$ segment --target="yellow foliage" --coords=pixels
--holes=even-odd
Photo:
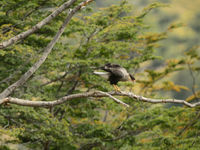
[[[168,90],[174,90],[178,92],[182,91],[181,90],[181,89],[186,90],[190,90],[188,88],[182,85],[178,85],[174,84],[175,83],[171,81],[167,81],[163,83],[163,89]]]
[[[97,125],[103,125],[101,124],[105,123],[99,120],[96,120],[93,122]]]
[[[36,101],[40,99],[39,97],[32,97],[31,99],[32,101]]]
[[[185,126],[179,126],[176,128],[181,129],[185,128],[183,127]]]
[[[19,52],[20,53],[22,53],[22,47],[20,45],[16,45],[15,48],[15,50]]]
[[[71,123],[73,124],[77,124],[78,122],[79,121],[75,118],[71,118]]]
[[[187,102],[188,100],[188,102],[193,100],[197,98],[200,98],[200,90],[198,91],[194,94],[193,94],[186,99]]]
[[[165,63],[170,64],[178,64],[180,60],[178,59],[169,59],[165,61],[167,62]]]
[[[141,143],[145,143],[152,142],[152,139],[148,138],[145,138],[140,140]]]

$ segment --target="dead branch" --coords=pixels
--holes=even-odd
[[[40,6],[37,6],[29,11],[21,18],[20,17],[20,21],[23,21],[33,13],[39,9],[41,8],[41,6],[42,6],[48,1],[43,1],[40,5]],[[18,25],[22,23],[20,22],[17,23],[12,25],[6,28],[2,31],[2,34],[4,34],[8,32],[13,28],[13,29]]]
[[[45,86],[54,82],[59,81],[60,81],[67,76],[69,72],[67,70],[64,74],[64,75],[58,77],[52,80],[45,83],[39,86],[41,87]]]
[[[102,93],[102,94],[107,96],[114,100],[114,101],[127,107],[129,107],[129,105],[116,98],[110,94],[105,92],[99,91],[97,92],[101,93]]]
[[[200,105],[200,102],[194,103],[193,104],[188,102],[184,100],[174,99],[158,99],[148,98],[138,95],[135,94],[130,92],[126,93],[128,92],[122,92],[120,93],[116,93],[116,95],[119,94],[119,96],[128,96],[130,98],[145,102],[154,103],[169,103],[182,104],[184,105],[192,108]]]
[[[48,23],[62,12],[67,8],[73,4],[73,3],[77,1],[78,0],[70,0],[68,1],[63,4],[47,17],[40,22],[38,23],[30,29],[19,34],[13,37],[8,40],[1,43],[0,44],[0,49],[6,48],[7,47],[22,39],[26,38],[26,37],[35,32],[41,28]],[[83,6],[83,3],[82,4]]]
[[[4,98],[8,96],[17,88],[25,83],[32,75],[44,62],[51,51],[53,47],[58,40],[59,38],[62,34],[63,33],[66,26],[69,22],[75,13],[83,7],[83,5],[87,4],[88,3],[92,1],[90,0],[86,0],[82,2],[73,9],[69,11],[69,13],[66,19],[62,25],[59,30],[56,34],[51,42],[45,48],[43,54],[39,60],[23,75],[22,75],[20,79],[11,85],[3,91],[0,95],[0,99],[3,99]],[[1,100],[0,101],[1,104]]]
[[[151,103],[167,103],[182,104],[191,108],[194,107],[196,107],[200,105],[200,102],[194,103],[188,103],[188,102],[184,100],[172,99],[156,99],[144,97],[130,92],[106,92],[98,91],[95,91],[91,92],[87,92],[75,94],[72,94],[53,101],[33,101],[21,99],[10,97],[4,98],[0,100],[0,105],[5,104],[3,103],[17,104],[15,105],[34,107],[51,107],[65,103],[66,101],[73,100],[80,98],[87,98],[91,97],[95,98],[102,97],[108,97],[115,101],[116,102],[123,105],[127,107],[129,107],[129,105],[123,102],[115,97],[113,96],[121,96],[128,97],[134,100]]]
[[[93,92],[88,92],[76,94],[70,94],[72,95],[65,96],[57,100],[51,101],[33,101],[21,99],[10,97],[5,98],[1,100],[0,101],[0,105],[4,103],[8,103],[15,104],[23,106],[38,107],[52,107],[56,105],[62,104],[69,100],[80,98],[95,97],[109,97],[118,103],[119,103],[127,107],[129,107],[129,105],[112,96],[115,93],[108,93],[100,91],[97,91]]]

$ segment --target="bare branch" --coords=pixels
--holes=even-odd
[[[44,62],[51,51],[53,47],[58,40],[59,38],[62,34],[63,33],[66,26],[69,22],[74,14],[84,6],[88,3],[92,1],[90,0],[86,0],[80,3],[80,4],[70,11],[66,19],[53,39],[47,46],[44,50],[43,54],[39,60],[23,75],[21,77],[18,81],[14,83],[4,90],[0,95],[0,104],[2,99],[8,96],[18,87],[24,84],[32,75]]]
[[[56,105],[62,104],[69,100],[80,98],[95,97],[109,97],[111,98],[118,103],[122,104],[127,107],[130,105],[126,104],[123,102],[112,96],[113,93],[110,94],[105,92],[100,91],[96,91],[94,92],[88,92],[76,94],[72,94],[72,95],[65,96],[57,100],[53,101],[34,101],[26,100],[15,98],[10,97],[2,99],[0,102],[0,105],[4,103],[8,103],[15,104],[23,106],[40,107],[52,107]]]
[[[167,103],[182,104],[189,107],[195,107],[200,105],[200,102],[195,103],[191,104],[184,100],[172,99],[156,99],[148,98],[141,96],[133,94],[135,93],[127,92],[108,92],[110,93],[99,91],[92,91],[94,92],[89,92],[74,94],[69,95],[53,101],[33,101],[21,99],[10,97],[5,98],[1,100],[0,101],[0,105],[4,103],[17,104],[15,105],[34,107],[53,107],[53,106],[62,104],[69,100],[78,99],[78,98],[101,97],[109,97],[114,100],[114,101],[127,107],[129,106],[129,105],[114,97],[115,96],[123,96],[128,97],[134,100],[151,103]]]
[[[77,75],[76,80],[73,81],[73,85],[71,87],[67,92],[65,96],[72,94],[73,92],[76,88],[79,82],[79,79],[82,73],[82,71],[80,68],[79,71],[78,70],[76,77]]]
[[[19,34],[13,37],[8,40],[1,43],[0,44],[0,49],[6,48],[7,47],[22,39],[26,38],[26,37],[35,32],[48,23],[62,12],[67,8],[73,4],[73,3],[77,1],[78,0],[68,0],[70,1],[66,2],[58,8],[51,14],[40,22],[38,23],[30,29]]]
[[[123,92],[119,93],[116,93],[120,95],[118,96],[128,96],[129,98],[136,99],[140,101],[152,103],[169,103],[182,104],[184,105],[193,108],[191,107],[195,107],[199,105],[200,105],[200,102],[194,103],[193,104],[189,103],[188,102],[184,100],[174,99],[158,99],[148,98],[138,95],[135,94],[130,92],[126,93],[128,92]]]
[[[31,9],[31,11],[29,11],[19,20],[23,21],[33,13],[39,9],[40,9],[40,7],[44,5],[47,1],[43,1],[40,5],[41,6],[36,6],[36,7]],[[4,34],[9,31],[13,28],[20,24],[22,22],[18,22],[18,23],[12,25],[4,29],[2,33]]]
[[[114,97],[110,94],[105,92],[99,91],[99,93],[101,93],[109,97],[114,100],[114,101],[127,107],[129,107],[129,105]]]
[[[57,81],[61,81],[62,79],[66,77],[69,72],[67,70],[64,74],[64,75],[58,77],[52,80],[45,83],[39,86],[45,86],[52,83]]]
[[[192,88],[192,92],[195,97],[196,100],[199,100],[199,98],[197,94],[196,93],[195,87],[196,83],[195,77],[190,64],[188,62],[187,66],[188,64],[188,67],[190,74],[192,78],[192,84],[193,82]]]

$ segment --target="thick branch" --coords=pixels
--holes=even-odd
[[[66,2],[58,8],[51,14],[40,22],[38,23],[30,29],[19,34],[13,37],[8,40],[1,43],[0,44],[0,49],[6,48],[7,47],[22,39],[26,38],[26,37],[40,29],[40,28],[48,23],[62,12],[67,8],[73,4],[73,3],[77,1],[78,0],[68,0],[70,1]]]
[[[17,105],[33,107],[53,107],[53,106],[62,104],[69,100],[71,100],[79,98],[99,97],[108,97],[114,100],[114,101],[127,107],[129,107],[129,105],[114,97],[115,96],[123,96],[131,98],[131,99],[145,102],[152,103],[167,103],[182,104],[189,107],[195,107],[200,105],[200,102],[195,103],[191,104],[184,100],[172,99],[156,99],[148,98],[141,96],[133,94],[135,93],[127,92],[108,92],[110,93],[99,91],[95,91],[93,92],[89,92],[74,94],[63,97],[57,100],[51,101],[34,101],[26,100],[15,98],[9,97],[5,98],[0,101],[0,105],[4,103],[17,104]]]
[[[44,52],[40,59],[23,75],[21,77],[18,81],[14,83],[4,90],[0,95],[0,104],[2,99],[8,96],[18,87],[24,84],[31,76],[44,62],[51,51],[53,47],[58,40],[59,38],[62,34],[63,33],[66,26],[69,22],[74,14],[89,2],[92,0],[85,0],[85,1],[81,3],[72,10],[71,9],[66,19],[53,39],[47,46],[44,50]]]
[[[0,105],[4,103],[8,103],[15,104],[23,106],[40,107],[52,107],[56,105],[62,104],[69,100],[80,98],[95,97],[109,97],[111,98],[118,103],[119,103],[127,107],[130,105],[126,104],[123,102],[112,96],[113,93],[110,94],[105,92],[100,91],[96,91],[94,92],[88,92],[76,94],[72,94],[72,95],[65,96],[57,100],[51,101],[34,101],[26,100],[15,98],[10,97],[2,99],[0,102]]]

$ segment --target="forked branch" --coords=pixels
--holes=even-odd
[[[129,105],[123,102],[115,97],[113,96],[122,96],[132,98],[130,99],[134,100],[151,103],[167,103],[182,104],[191,108],[194,107],[199,106],[200,104],[200,102],[194,103],[188,103],[188,102],[184,100],[172,99],[157,99],[149,98],[137,95],[133,93],[129,92],[108,92],[96,91],[92,91],[94,92],[89,92],[74,94],[69,95],[53,101],[33,101],[21,99],[10,97],[5,98],[1,100],[0,101],[0,105],[4,103],[17,104],[15,105],[34,107],[51,107],[62,104],[70,100],[93,97],[93,98],[104,97],[108,97],[115,101],[116,102],[125,106],[125,107],[129,107]]]
[[[58,31],[52,40],[45,48],[43,54],[35,64],[23,75],[22,75],[20,79],[11,85],[7,88],[1,93],[0,94],[0,99],[7,97],[17,88],[24,84],[37,70],[45,61],[48,55],[51,53],[52,49],[64,31],[65,28],[75,13],[77,12],[84,6],[94,0],[86,0],[82,2],[73,9],[71,10],[70,11],[67,17]],[[1,104],[1,100],[0,101]]]
[[[19,34],[13,37],[8,40],[1,43],[0,44],[0,49],[6,48],[7,47],[22,39],[26,38],[28,36],[37,31],[41,28],[48,23],[62,12],[67,8],[69,8],[73,3],[77,1],[78,0],[70,0],[68,1],[63,4],[53,12],[47,17],[38,23],[30,29]]]

